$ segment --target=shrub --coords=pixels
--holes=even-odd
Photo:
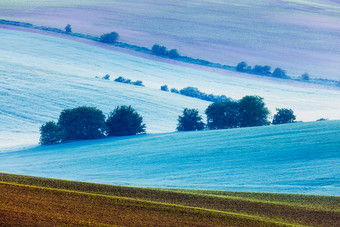
[[[273,73],[272,75],[273,77],[282,78],[288,78],[288,76],[287,76],[285,71],[280,68],[276,68]]]
[[[138,80],[134,82],[131,82],[131,84],[136,86],[140,86],[144,87],[143,82],[139,80]]]
[[[47,122],[40,127],[40,142],[38,142],[42,145],[47,145],[56,144],[61,142],[63,138],[63,135],[60,128],[55,122],[51,121]]]
[[[301,79],[304,80],[308,81],[309,79],[310,81],[310,77],[308,73],[305,73],[301,75]]]
[[[190,131],[203,130],[204,128],[204,124],[202,120],[202,117],[199,115],[199,111],[196,109],[191,109],[185,108],[182,115],[178,117],[178,121],[177,128],[178,131]]]
[[[271,67],[267,65],[263,66],[259,65],[255,65],[253,69],[252,70],[252,71],[254,74],[265,75],[270,74],[272,73],[270,71]]]
[[[170,92],[171,91],[173,93],[179,93],[179,91],[175,88],[171,88]]]
[[[240,121],[240,126],[242,127],[246,127],[259,126],[268,125],[269,123],[268,119],[269,111],[267,107],[265,107],[265,103],[263,102],[263,98],[262,98],[258,96],[246,96],[241,99],[239,103]]]
[[[109,33],[101,35],[100,40],[100,42],[111,44],[117,42],[117,41],[119,38],[119,34],[115,32],[110,32],[112,33]]]
[[[277,108],[277,113],[274,115],[272,124],[281,124],[292,123],[296,120],[296,116],[294,114],[293,110],[284,108],[280,109]]]
[[[104,137],[105,133],[105,117],[102,111],[94,107],[81,106],[83,107],[79,107],[71,109],[66,109],[62,111],[59,117],[58,124],[64,136],[64,140],[92,139],[96,139]]]
[[[167,85],[163,85],[162,87],[161,85],[161,90],[164,91],[169,91],[169,89]]]
[[[102,79],[109,80],[110,79],[110,75],[108,74],[106,74],[106,75],[102,77]]]
[[[167,48],[165,46],[161,46],[157,44],[154,44],[151,51],[152,51],[152,53],[156,55],[163,56],[167,55]]]
[[[180,56],[177,50],[175,49],[173,49],[169,51],[168,54],[169,58],[170,58],[174,59],[179,57]]]
[[[72,31],[71,25],[70,24],[67,24],[66,28],[65,26],[65,32],[67,33],[71,33]]]
[[[129,79],[127,79],[121,76],[120,76],[113,81],[123,83],[129,83],[127,84],[131,83],[131,80]]]
[[[208,106],[208,107],[205,111],[205,112],[207,116],[207,127],[210,129],[221,129],[236,128],[240,126],[240,119],[239,106],[238,102],[232,101],[223,101],[225,102],[214,103]]]
[[[121,136],[134,135],[138,134],[145,133],[145,124],[143,124],[143,119],[131,106],[127,106],[123,105],[124,106],[119,106],[117,107],[110,113],[106,122],[108,129],[108,135],[111,136]]]
[[[247,68],[247,63],[243,61],[237,64],[239,65],[236,66],[236,70],[241,72],[245,72]]]

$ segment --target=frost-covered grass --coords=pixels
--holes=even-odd
[[[185,188],[242,191],[277,192],[329,195],[340,195],[339,165],[340,159],[340,121],[326,121],[323,122],[299,123],[275,126],[209,131],[155,134],[75,142],[50,146],[42,146],[10,152],[0,154],[0,172],[12,173],[110,184],[153,187],[174,188]]]
[[[133,106],[144,117],[148,132],[153,133],[175,131],[177,117],[185,107],[190,108],[197,108],[202,112],[211,103],[160,91],[160,86],[166,84],[170,87],[181,88],[189,86],[197,87],[203,92],[226,96],[238,99],[246,95],[258,95],[262,96],[272,112],[275,113],[275,108],[293,108],[298,120],[310,121],[320,118],[339,119],[340,103],[340,90],[328,90],[321,88],[311,88],[304,84],[294,83],[293,86],[282,80],[269,81],[258,77],[250,78],[240,77],[238,73],[217,74],[212,72],[202,71],[134,56],[73,41],[36,34],[1,29],[2,40],[0,44],[0,85],[1,116],[0,121],[0,145],[3,150],[16,145],[36,144],[38,139],[38,129],[41,124],[50,120],[56,120],[62,109],[85,105],[95,106],[107,113],[112,110],[115,106],[124,104]],[[112,78],[123,76],[136,80],[142,80],[145,88],[115,83],[111,81],[96,79],[95,76],[103,76],[109,73]]]
[[[56,225],[67,224],[85,225],[112,224],[118,225],[179,226],[187,225],[192,226],[285,226],[290,224],[316,226],[335,226],[339,224],[339,201],[340,197],[282,194],[250,193],[219,191],[180,190],[128,187],[78,182],[0,173],[0,213],[1,217],[0,224],[9,225],[29,224],[33,226],[52,224]]]

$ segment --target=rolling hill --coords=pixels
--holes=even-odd
[[[74,142],[49,146],[39,146],[0,154],[0,172],[12,173],[98,183],[147,187],[209,189],[218,190],[272,192],[329,195],[340,195],[339,163],[340,159],[340,121],[326,121],[322,122],[299,123],[283,125],[224,130],[176,133],[168,133],[112,138],[98,140]]]
[[[107,32],[115,31],[120,34],[122,41],[150,48],[155,43],[178,49],[181,54],[189,56],[229,65],[235,65],[242,60],[247,61],[250,65],[265,64],[286,69],[290,75],[300,75],[307,72],[313,77],[318,77],[339,80],[340,76],[335,66],[340,64],[340,48],[339,44],[340,28],[339,1],[331,0],[283,0],[279,1],[263,0],[254,1],[248,0],[239,1],[235,0],[224,1],[216,0],[160,1],[152,0],[146,1],[122,0],[89,0],[76,2],[60,0],[25,2],[18,0],[2,0],[0,4],[0,11],[1,19],[16,20],[41,25],[55,27],[63,29],[68,23],[72,25],[73,31],[98,36]]]
[[[115,51],[118,48],[111,48],[105,45],[82,43],[71,40],[31,33],[6,29],[1,29],[2,40],[0,44],[0,84],[0,99],[1,103],[0,112],[0,145],[3,152],[14,146],[32,144],[36,144],[38,139],[38,130],[41,124],[50,120],[56,120],[62,109],[84,105],[95,106],[108,113],[116,106],[124,104],[133,106],[144,118],[149,133],[170,132],[175,130],[177,117],[185,107],[199,109],[201,114],[210,103],[205,101],[190,98],[175,94],[160,91],[160,86],[165,84],[178,89],[189,86],[197,87],[204,92],[219,95],[223,94],[234,99],[238,99],[246,95],[258,95],[263,97],[270,110],[274,113],[276,108],[291,108],[295,111],[298,120],[309,121],[320,118],[339,119],[340,101],[340,90],[317,87],[310,88],[305,83],[289,82],[277,79],[270,80],[254,76],[246,76],[233,72],[223,74],[190,68],[183,64],[177,65],[173,62],[165,62],[155,61],[157,57],[147,56],[152,59],[138,57]],[[97,76],[101,77],[108,73],[112,79],[121,76],[134,80],[142,80],[146,87],[138,87],[95,78]]]

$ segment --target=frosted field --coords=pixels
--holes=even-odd
[[[279,1],[265,0],[230,0],[226,1],[216,0],[159,1],[153,0],[89,0],[77,1],[55,0],[43,1],[1,0],[0,5],[0,17],[4,19],[15,20],[64,29],[66,24],[71,24],[74,31],[98,36],[105,32],[117,31],[121,36],[122,41],[143,46],[151,47],[155,42],[170,48],[176,48],[184,55],[190,56],[230,65],[235,65],[239,62],[245,60],[251,65],[260,64],[265,64],[286,69],[290,75],[300,75],[306,71],[312,76],[340,80],[340,75],[337,65],[340,65],[340,2],[332,0],[283,0]]]
[[[300,123],[286,125],[213,131],[155,134],[78,142],[42,147],[36,147],[14,152],[0,153],[0,172],[12,173],[72,180],[124,185],[154,187],[193,188],[223,190],[315,194],[330,195],[340,195],[340,175],[339,171],[340,155],[339,151],[340,143],[340,121]]]
[[[340,90],[329,90],[321,88],[310,88],[304,83],[295,83],[291,86],[284,83],[291,83],[290,81],[261,79],[253,76],[241,77],[236,73],[220,74],[183,67],[137,57],[114,51],[69,40],[30,33],[0,29],[1,40],[0,45],[0,147],[4,150],[17,145],[36,144],[38,140],[38,130],[41,124],[47,121],[57,119],[62,109],[83,105],[96,106],[108,114],[115,106],[124,104],[131,105],[143,116],[149,133],[170,132],[175,130],[178,116],[185,107],[192,108],[198,108],[201,114],[210,103],[203,101],[160,91],[160,86],[165,84],[178,89],[189,86],[194,86],[207,93],[224,94],[237,100],[246,95],[261,95],[270,109],[275,114],[275,108],[291,108],[295,111],[298,120],[313,121],[319,118],[340,119]],[[121,76],[134,80],[142,80],[146,87],[138,87],[94,78],[101,77],[109,73],[112,79]]]

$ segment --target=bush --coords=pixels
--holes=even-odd
[[[106,74],[106,75],[102,77],[102,79],[109,80],[110,79],[110,75],[108,74]]]
[[[202,118],[199,114],[198,110],[196,109],[191,109],[185,108],[182,115],[178,117],[178,121],[177,128],[178,131],[190,131],[203,130],[204,128],[204,124],[202,120]]]
[[[162,87],[161,85],[161,90],[164,91],[169,91],[169,89],[167,85],[163,85]]]
[[[40,127],[40,139],[39,143],[42,145],[47,145],[56,144],[61,142],[63,138],[63,135],[60,128],[55,122],[51,121],[47,122]]]
[[[271,67],[267,65],[263,66],[259,65],[255,65],[253,69],[252,70],[252,71],[254,74],[265,75],[271,74],[270,69],[271,71]]]
[[[136,86],[140,86],[144,87],[143,82],[139,80],[138,80],[134,82],[131,82],[131,84]]]
[[[237,67],[236,65],[236,70],[241,72],[245,72],[247,68],[247,63],[243,61],[243,62],[238,63]]]
[[[180,56],[177,50],[175,49],[170,50],[168,53],[167,53],[169,57],[170,58],[174,59],[179,57]]]
[[[285,71],[280,68],[276,68],[273,73],[272,76],[278,78],[288,78],[288,76],[287,76]]]
[[[94,107],[89,107],[84,106],[71,109],[66,109],[61,112],[58,122],[58,124],[64,136],[64,140],[92,139],[96,139],[101,138],[105,136],[105,131],[106,127],[105,122],[105,117],[102,111]]]
[[[154,44],[151,51],[152,51],[152,53],[156,55],[163,56],[167,55],[167,48],[165,46],[161,46],[157,44]]]
[[[170,92],[171,91],[173,93],[179,93],[179,91],[175,88],[171,88]]]
[[[207,127],[210,129],[221,129],[236,128],[240,126],[240,119],[239,106],[238,102],[232,101],[223,101],[225,102],[215,103],[209,105],[205,112],[207,116]]]
[[[281,124],[292,123],[296,120],[296,116],[294,114],[293,110],[284,108],[280,109],[276,109],[277,111],[277,112],[274,116],[272,124]]]
[[[116,43],[119,38],[119,34],[115,32],[110,32],[112,33],[109,33],[101,35],[100,40],[100,42],[111,44]]]
[[[72,31],[71,25],[70,24],[67,24],[66,28],[65,26],[65,32],[67,33],[71,33]]]
[[[131,106],[127,106],[123,105],[124,106],[119,106],[117,107],[110,113],[106,122],[108,129],[108,135],[111,136],[121,136],[134,135],[138,134],[145,133],[145,124],[143,124],[143,119]]]
[[[309,79],[310,81],[310,77],[308,73],[305,73],[301,75],[301,79],[304,80],[308,81]]]
[[[263,98],[262,98],[258,96],[246,96],[241,99],[239,103],[240,121],[240,126],[242,127],[246,127],[259,126],[268,125],[269,123],[268,119],[269,111],[267,107],[265,107],[265,103],[263,102]]]

